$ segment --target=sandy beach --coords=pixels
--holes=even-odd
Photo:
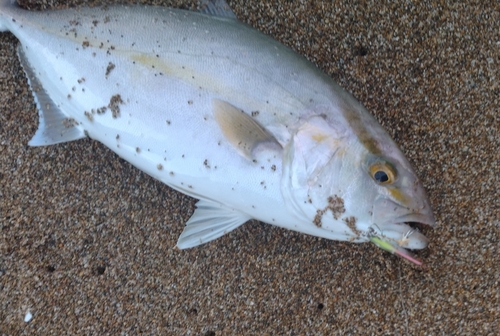
[[[28,84],[16,55],[17,39],[9,33],[0,33],[0,335],[134,335],[138,334],[167,335],[496,335],[500,327],[500,55],[500,6],[498,1],[430,1],[413,3],[409,1],[229,1],[239,19],[272,36],[309,59],[361,101],[393,137],[415,169],[428,192],[438,227],[421,229],[431,242],[428,248],[415,253],[426,265],[424,269],[370,245],[325,240],[251,221],[222,238],[193,249],[179,250],[174,246],[197,202],[149,177],[94,140],[86,139],[47,147],[30,147],[26,145],[37,129],[38,116]],[[19,1],[25,8],[46,10],[65,7],[62,1]],[[141,3],[188,8],[194,3],[156,0]],[[95,1],[91,4],[111,4],[111,1]],[[29,322],[24,322],[28,310],[32,316]]]

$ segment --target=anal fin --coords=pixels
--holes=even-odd
[[[235,229],[251,219],[251,217],[243,213],[233,210],[213,201],[201,200],[196,203],[197,209],[188,221],[184,230],[180,236],[177,243],[177,247],[181,249],[191,248],[208,242],[214,240]]]
[[[77,125],[75,120],[65,115],[54,102],[42,86],[23,49],[22,45],[19,45],[17,49],[19,59],[28,79],[29,84],[33,93],[39,113],[39,126],[33,138],[29,142],[29,146],[43,146],[66,142],[80,139],[85,137],[84,133]]]

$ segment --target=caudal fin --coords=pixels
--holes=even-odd
[[[28,60],[21,45],[18,48],[18,56],[22,66],[27,76],[29,84],[32,90],[39,112],[39,128],[29,143],[30,146],[42,146],[55,144],[80,139],[86,137],[85,133],[78,127],[76,122],[72,119],[67,117],[52,100],[42,86]]]

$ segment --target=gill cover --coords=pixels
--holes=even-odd
[[[283,173],[281,189],[287,207],[298,217],[308,222],[312,225],[320,226],[330,231],[339,233],[338,239],[345,240],[353,233],[345,231],[345,227],[336,225],[327,219],[339,219],[344,211],[339,211],[333,216],[322,217],[318,220],[318,211],[331,207],[332,196],[342,194],[338,179],[338,174],[331,173],[343,171],[342,157],[345,152],[345,134],[338,128],[332,126],[324,115],[313,115],[303,122],[298,128],[290,141],[285,148],[283,163]]]

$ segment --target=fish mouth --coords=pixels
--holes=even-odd
[[[413,226],[422,224],[434,227],[436,223],[429,201],[423,188],[416,184],[412,190],[397,197],[398,193],[392,197],[388,195],[379,195],[374,201],[372,215],[372,225],[369,229],[368,239],[377,246],[389,252],[397,255],[421,266],[423,263],[410,253],[407,249],[416,250],[423,249],[427,247],[429,243],[429,239]]]
[[[388,240],[393,244],[403,248],[415,250],[419,249],[423,249],[427,247],[429,242],[428,238],[419,231],[418,229],[414,228],[407,223],[396,223],[388,225],[384,225],[384,230],[378,231],[375,230],[377,236],[384,238]]]
[[[395,222],[400,224],[405,223],[413,223],[431,226],[431,227],[435,227],[436,226],[436,222],[434,216],[431,212],[426,212],[424,213],[420,212],[418,213],[410,213],[402,216],[398,218]],[[425,210],[425,208],[423,208],[419,211]]]
[[[417,265],[421,266],[424,264],[406,249],[416,250],[417,249],[423,249],[427,247],[429,242],[428,238],[410,225],[410,223],[404,222],[400,222],[387,225],[386,223],[384,231],[378,231],[372,227],[370,228],[368,237],[370,241],[379,247],[389,252],[397,255]],[[378,226],[375,225],[379,230]]]
[[[376,235],[389,241],[394,245],[407,249],[423,249],[427,247],[429,242],[428,238],[419,231],[415,226],[421,225],[427,225],[433,227],[437,224],[428,202],[424,202],[417,208],[410,208],[402,206],[388,199],[385,199],[380,201],[375,209],[379,209],[379,211],[374,211],[373,218],[373,231]]]

